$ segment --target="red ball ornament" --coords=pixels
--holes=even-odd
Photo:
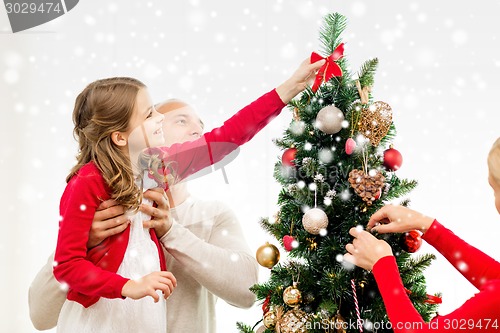
[[[404,250],[409,253],[414,253],[419,250],[422,244],[422,240],[420,232],[416,230],[412,230],[402,235],[402,239],[401,245],[403,249]]]
[[[294,247],[294,246],[293,242],[295,241],[294,237],[289,235],[285,235],[283,238],[283,244],[286,251],[291,251]]]
[[[262,305],[263,315],[265,315],[268,311],[269,313],[270,308],[270,304],[271,294],[269,293]]]
[[[397,150],[393,148],[390,148],[384,151],[384,161],[383,163],[386,168],[391,171],[395,171],[399,169],[401,167],[403,160],[401,153]]]
[[[282,156],[282,164],[286,166],[288,166],[295,167],[295,163],[293,161],[295,158],[297,151],[297,149],[295,148],[289,148],[285,150]]]

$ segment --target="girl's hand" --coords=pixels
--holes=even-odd
[[[292,100],[295,96],[301,92],[309,85],[313,83],[316,73],[321,67],[325,63],[324,59],[311,64],[309,58],[305,59],[299,67],[292,75],[289,79],[276,88],[276,90],[283,103],[286,104]]]
[[[171,272],[160,271],[151,273],[137,280],[130,280],[122,287],[122,296],[131,298],[136,300],[147,296],[151,296],[154,299],[155,303],[159,301],[159,296],[156,291],[160,289],[163,293],[165,299],[169,297],[177,285],[176,279]]]
[[[378,239],[368,232],[357,228],[351,228],[349,232],[354,238],[352,243],[347,244],[346,247],[347,252],[344,256],[344,260],[367,270],[372,270],[373,267],[378,260],[384,257],[393,255],[391,247],[387,242]]]
[[[367,228],[368,230],[375,231],[379,233],[402,233],[417,229],[423,233],[429,229],[434,220],[434,218],[429,217],[405,207],[401,206],[386,205],[372,215],[368,223]]]

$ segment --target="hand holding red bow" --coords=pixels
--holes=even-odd
[[[342,42],[334,51],[331,55],[326,58],[324,58],[320,55],[314,52],[312,52],[310,60],[311,63],[314,63],[320,60],[325,59],[326,61],[324,65],[320,68],[316,76],[314,83],[311,89],[314,92],[316,92],[321,84],[330,80],[334,76],[342,76],[342,70],[339,65],[335,62],[343,57],[344,49],[344,45]]]

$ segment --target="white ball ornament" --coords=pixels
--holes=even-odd
[[[320,110],[317,115],[315,125],[319,130],[327,134],[334,134],[339,132],[343,127],[342,125],[344,121],[344,115],[342,111],[333,105],[328,105]]]
[[[312,208],[305,213],[302,219],[302,223],[305,230],[312,234],[316,235],[320,234],[321,230],[326,228],[328,225],[328,218],[325,212],[318,208]]]

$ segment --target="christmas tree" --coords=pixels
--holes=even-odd
[[[328,332],[391,331],[390,325],[383,326],[388,320],[383,302],[371,273],[342,261],[346,244],[350,243],[349,228],[366,225],[371,215],[389,201],[399,199],[401,205],[408,205],[409,200],[400,199],[417,186],[417,181],[398,178],[396,171],[402,164],[402,155],[390,146],[396,134],[390,106],[386,102],[374,101],[371,92],[378,60],[372,59],[365,62],[355,77],[350,73],[341,37],[346,25],[346,17],[337,13],[326,16],[320,32],[320,41],[327,61],[318,73],[314,85],[288,105],[295,115],[289,127],[276,143],[284,152],[281,160],[276,163],[274,177],[283,186],[278,198],[279,210],[274,219],[261,219],[261,225],[288,251],[287,262],[279,262],[279,251],[273,244],[266,244],[257,250],[257,259],[261,265],[272,268],[269,280],[251,288],[262,303],[263,317],[253,326],[237,323],[240,332],[308,332]],[[420,234],[415,231],[404,235],[390,234],[376,236],[384,239],[391,245],[398,264],[403,282],[411,300],[424,319],[429,320],[435,314],[440,297],[427,295],[423,271],[435,257],[429,254],[416,257],[412,254],[421,244]],[[310,59],[314,61],[324,57],[314,53]]]

